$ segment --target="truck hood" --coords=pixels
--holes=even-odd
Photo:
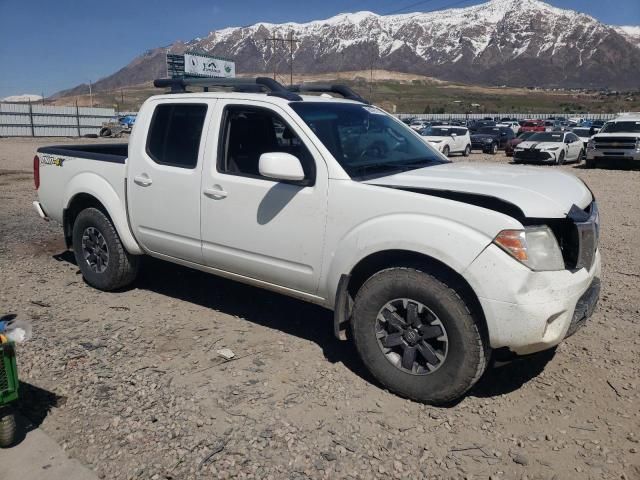
[[[408,190],[443,197],[453,193],[450,197],[455,200],[461,198],[459,194],[470,194],[468,203],[475,203],[473,199],[498,199],[519,208],[527,218],[565,218],[574,204],[583,209],[589,205],[593,199],[590,191],[584,183],[573,175],[562,171],[527,167],[503,165],[475,165],[467,163],[447,163],[368,180],[362,183]],[[478,201],[477,205],[489,208],[486,201]]]
[[[640,138],[640,133],[631,133],[620,132],[616,133],[595,133],[593,138],[603,139],[604,138],[625,137],[631,137]]]

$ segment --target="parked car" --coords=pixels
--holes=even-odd
[[[346,86],[302,85],[287,89],[270,78],[207,79],[206,88],[236,86],[236,92],[179,93],[187,87],[203,86],[203,79],[161,79],[154,83],[177,92],[148,98],[140,108],[139,119],[127,144],[39,147],[33,163],[37,215],[59,222],[85,281],[99,290],[116,291],[134,283],[143,254],[292,296],[334,310],[334,333],[341,339],[348,327],[360,358],[373,377],[391,391],[421,402],[444,404],[460,397],[480,379],[495,348],[523,355],[552,348],[583,325],[594,309],[600,289],[599,219],[597,204],[587,185],[571,174],[501,165],[451,163],[400,120],[365,102]],[[328,92],[345,95],[349,100],[298,94],[294,91]],[[177,279],[169,274],[163,280],[167,287]],[[286,127],[281,139],[276,134],[276,126]],[[257,84],[272,95],[255,93]],[[307,329],[324,327],[309,322]]]
[[[517,145],[526,140],[537,132],[528,131],[530,132],[523,132],[519,133],[516,137],[508,141],[505,147],[505,156],[513,156],[514,149]]]
[[[600,131],[602,129],[606,122],[603,120],[594,120],[591,125],[595,130],[596,128],[596,133]]]
[[[545,132],[545,126],[544,121],[540,120],[527,120],[523,122],[520,132],[526,132],[530,131],[535,132]]]
[[[459,153],[465,156],[469,156],[471,149],[471,141],[468,129],[464,127],[442,126],[430,127],[422,131],[421,135],[444,155],[447,156],[454,153]]]
[[[514,150],[514,163],[554,163],[559,165],[569,162],[580,162],[583,156],[583,144],[580,138],[572,132],[540,132],[534,134],[525,141],[516,146]]]
[[[587,151],[588,143],[592,136],[596,133],[596,129],[593,127],[576,127],[570,130],[582,140],[583,144],[584,154]]]
[[[471,120],[467,125],[468,128],[471,133],[477,132],[480,128],[487,127],[492,127],[496,125],[496,122],[492,120],[488,120],[484,119],[485,120]]]
[[[414,130],[419,132],[425,128],[429,127],[431,124],[430,122],[423,120],[413,120],[409,126]]]
[[[509,121],[500,122],[495,126],[502,127],[507,127],[512,129],[515,135],[519,134],[520,129],[520,125],[517,121],[513,121],[509,120]]]
[[[614,161],[621,161],[632,162],[636,164],[640,161],[640,114],[628,114],[619,117],[606,123],[588,142],[586,154],[586,163],[587,167],[592,168],[601,163],[605,163],[610,164]],[[595,123],[592,128],[595,130]]]
[[[486,153],[496,154],[499,149],[505,149],[507,142],[514,138],[515,136],[512,129],[508,127],[503,127],[496,126],[492,127],[482,127],[475,133],[471,135],[472,150],[481,150]]]

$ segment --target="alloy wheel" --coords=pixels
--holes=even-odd
[[[439,318],[425,305],[415,300],[406,298],[399,298],[387,302],[378,313],[376,320],[376,336],[380,347],[388,361],[403,372],[418,375],[428,375],[439,369],[445,362],[448,352],[449,341],[445,327]]]
[[[99,230],[94,227],[87,227],[84,231],[82,237],[82,252],[85,260],[93,272],[102,273],[107,269],[109,259],[109,250],[105,239]]]

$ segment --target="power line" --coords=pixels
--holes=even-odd
[[[289,43],[290,70],[290,84],[293,85],[293,52],[294,44],[301,42],[294,37],[293,29],[289,33],[288,37],[277,37],[275,36],[265,39],[266,42],[272,41],[274,46],[274,55],[277,46],[277,42],[283,42],[283,46],[285,43]],[[277,62],[274,62],[274,79],[276,79],[277,71],[276,73]]]

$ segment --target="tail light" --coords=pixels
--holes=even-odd
[[[39,158],[36,154],[33,160],[33,172],[35,189],[38,190],[40,185],[40,181],[39,166],[40,165]]]

